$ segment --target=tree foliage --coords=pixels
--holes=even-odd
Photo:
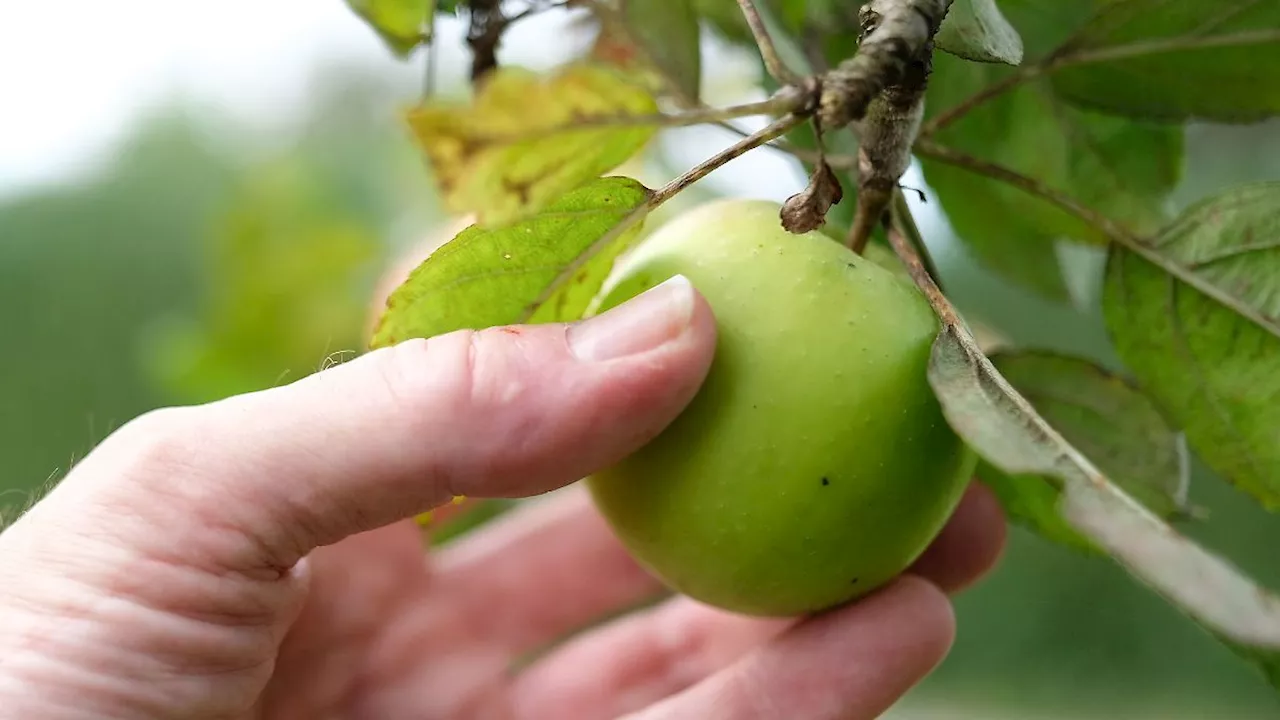
[[[1250,0],[872,0],[863,4],[816,0],[703,0],[671,3],[583,1],[600,36],[589,54],[547,74],[493,65],[492,44],[476,48],[476,95],[462,107],[426,97],[409,119],[451,207],[480,218],[415,270],[388,303],[376,345],[458,328],[581,318],[594,289],[652,211],[723,163],[767,144],[789,152],[811,175],[778,221],[800,229],[830,222],[856,250],[883,235],[942,320],[928,376],[952,426],[983,457],[982,479],[994,488],[1014,520],[1047,539],[1113,560],[1280,685],[1280,598],[1178,529],[1197,517],[1186,501],[1188,450],[1269,510],[1280,511],[1280,222],[1280,184],[1262,183],[1227,189],[1174,216],[1169,199],[1182,174],[1184,130],[1188,121],[1248,122],[1280,114],[1280,4]],[[1057,300],[1067,296],[1056,246],[1065,243],[1106,249],[1102,307],[1124,373],[1109,373],[1084,360],[1019,347],[987,356],[947,297],[897,182],[913,157],[962,241],[991,269]],[[657,189],[610,174],[666,128],[729,121],[747,115],[768,115],[772,123]],[[701,27],[759,52],[764,102],[729,108],[706,107],[699,96]],[[508,16],[494,3],[474,1],[443,9],[469,18],[469,37],[493,40],[522,17],[559,6],[536,1]]]

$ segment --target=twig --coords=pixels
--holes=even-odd
[[[738,4],[754,37],[769,75],[782,86],[792,86],[801,84],[800,78],[783,63],[762,18],[754,4],[753,0],[738,0]]]
[[[427,101],[435,94],[437,59],[437,52],[438,40],[436,30],[436,17],[433,11],[428,31],[427,50],[424,65],[422,96],[423,103]]]
[[[674,113],[662,113],[631,115],[623,114],[576,118],[563,125],[534,129],[523,132],[471,136],[467,139],[474,144],[497,144],[523,142],[540,139],[563,133],[595,128],[655,126],[660,127],[681,127],[703,124],[715,124],[740,132],[725,122],[730,119],[762,115],[782,115],[797,114],[804,117],[808,112],[804,109],[812,105],[812,95],[798,88],[786,86],[768,100],[722,108],[705,107]]]
[[[1274,321],[1267,318],[1256,308],[1231,296],[1219,286],[1197,274],[1191,269],[1150,247],[1145,239],[1111,219],[1037,180],[1000,165],[927,141],[917,142],[916,151],[920,156],[953,165],[981,175],[1005,182],[1064,210],[1098,229],[1113,242],[1156,266],[1169,275],[1210,297],[1225,307],[1269,331],[1276,326]]]
[[[789,114],[772,123],[696,166],[656,191],[649,203],[654,209],[690,185],[700,180],[721,166],[755,148],[765,144],[778,137],[805,121],[805,116],[798,114]]]
[[[1037,64],[1025,66],[987,87],[933,118],[922,127],[919,137],[928,138],[945,128],[981,105],[1024,83],[1041,76],[1045,71],[1044,67]]]
[[[953,0],[871,0],[861,10],[863,37],[856,55],[842,63],[824,77],[819,117],[824,127],[830,130],[840,129],[863,116],[871,102],[882,89],[900,83],[911,65],[930,44]]]
[[[915,150],[918,155],[962,168],[972,172],[1005,182],[1053,204],[1091,225],[1110,237],[1134,237],[1133,233],[1100,213],[1084,205],[1067,195],[1050,187],[1037,179],[1024,175],[1004,166],[981,159],[928,140],[921,140],[916,143]]]
[[[713,156],[692,168],[654,192],[644,203],[631,212],[569,263],[525,310],[517,322],[527,322],[540,307],[544,304],[588,262],[638,222],[676,195],[720,167],[751,150],[779,137],[806,120],[805,115],[792,113],[785,116]]]

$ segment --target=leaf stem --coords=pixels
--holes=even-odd
[[[906,200],[906,197],[899,188],[895,193],[890,211],[890,220],[910,242],[920,256],[922,266],[941,291],[942,285],[939,272]]]
[[[700,180],[721,166],[755,148],[765,144],[784,134],[807,119],[802,115],[793,113],[785,116],[704,161],[668,183],[654,193],[647,205],[654,209],[690,185]]]
[[[436,10],[433,9],[427,31],[426,49],[423,72],[422,101],[425,102],[431,99],[435,94],[436,78],[438,63],[438,38],[436,30]],[[439,4],[433,0],[433,5]]]
[[[945,296],[916,248],[924,245],[907,237],[900,216],[885,225],[887,236],[892,248],[904,265],[912,280],[925,296],[944,325],[949,328],[963,328],[963,324],[957,312]],[[971,344],[976,352],[977,344],[966,332],[961,337],[963,343],[967,345]]]
[[[753,0],[738,0],[738,4],[750,29],[758,47],[768,74],[783,87],[800,85],[801,81],[800,77],[788,68],[782,60],[766,26]]]
[[[929,140],[918,140],[914,148],[917,155],[965,169],[978,174],[1005,182],[1053,204],[1091,225],[1110,237],[1123,236],[1132,238],[1132,233],[1100,213],[1084,205],[1067,195],[1034,178],[1024,175],[1004,166],[990,162]]]
[[[1046,71],[1043,65],[1032,64],[1012,73],[964,100],[928,121],[922,128],[919,135],[920,138],[928,138],[966,115],[977,107],[1024,83],[1039,77]]]
[[[533,302],[526,308],[517,322],[524,323],[580,270],[588,262],[638,222],[671,198],[725,164],[749,151],[783,135],[807,119],[803,114],[790,113],[720,152],[687,171],[652,193],[646,201],[630,213],[565,266],[561,271]]]
[[[803,112],[805,107],[811,105],[811,94],[802,89],[787,85],[766,100],[721,108],[709,107],[692,109],[675,113],[661,113],[630,115],[623,114],[576,118],[560,126],[539,129],[526,133],[478,136],[469,139],[474,143],[493,143],[497,144],[523,142],[580,130],[611,127],[683,127],[702,124],[715,124],[731,128],[725,121],[732,119],[762,115],[780,115]]]

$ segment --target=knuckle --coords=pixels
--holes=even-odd
[[[198,449],[193,442],[190,417],[192,408],[162,408],[149,411],[132,419],[124,425],[105,444],[109,453],[122,467],[123,474],[129,477],[165,476],[190,468]]]
[[[442,400],[447,400],[449,395],[456,394],[459,383],[458,373],[450,368],[458,354],[457,339],[453,335],[411,339],[380,351],[375,371],[383,386],[387,400],[395,407],[396,415],[408,422],[430,417],[439,412]]]
[[[519,338],[499,328],[489,330],[462,330],[428,339],[410,340],[391,347],[380,363],[379,372],[390,398],[409,421],[420,419],[429,421],[475,414],[487,414],[519,401],[529,390],[518,347],[514,353],[511,341]]]

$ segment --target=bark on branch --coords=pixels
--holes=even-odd
[[[931,47],[932,40],[952,4],[952,0],[870,0],[861,9],[862,37],[857,55],[841,63],[824,77],[818,118],[826,130],[840,129],[864,116],[871,101],[885,88],[902,83],[912,64]]]

